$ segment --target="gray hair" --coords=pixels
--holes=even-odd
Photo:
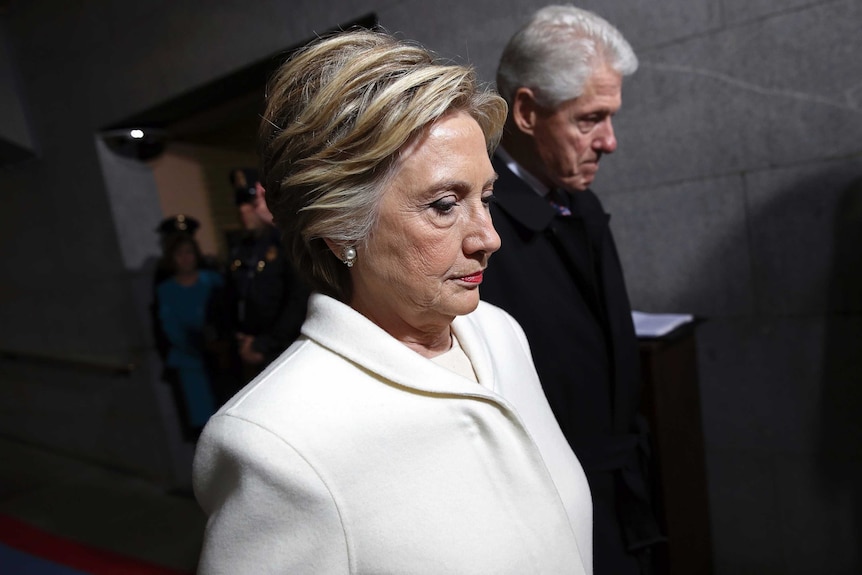
[[[347,247],[364,242],[376,223],[380,200],[390,178],[395,174],[401,151],[437,120],[454,111],[464,111],[480,124],[490,153],[499,141],[507,110],[502,97],[478,84],[473,68],[438,62],[432,53],[418,45],[396,39],[387,33],[355,30],[322,38],[301,49],[277,70],[269,84],[259,140],[267,202],[282,233],[286,251],[304,279],[314,289],[348,302],[353,288],[347,269],[327,247],[326,239]]]
[[[568,5],[551,5],[537,11],[526,25],[512,37],[503,51],[497,73],[497,89],[510,106],[518,88],[527,87],[533,90],[539,104],[554,109],[563,102],[581,96],[592,71],[605,64],[624,76],[634,73],[638,66],[638,60],[630,45],[615,27],[594,13]]]

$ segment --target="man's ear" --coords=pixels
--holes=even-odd
[[[516,90],[513,100],[511,114],[512,120],[519,130],[524,133],[532,136],[534,131],[538,109],[538,105],[534,93],[530,88],[525,87],[521,87]]]

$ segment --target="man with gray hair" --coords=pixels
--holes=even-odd
[[[663,540],[649,499],[648,442],[645,423],[638,414],[641,387],[637,347],[622,270],[606,214],[597,196],[589,189],[596,175],[600,159],[618,148],[611,120],[621,106],[622,78],[637,70],[638,60],[629,44],[616,28],[595,14],[570,6],[549,6],[536,12],[528,23],[511,38],[502,55],[497,74],[498,90],[510,106],[506,127],[493,165],[499,176],[491,209],[503,245],[485,272],[481,297],[509,311],[525,329],[544,390],[563,432],[586,470],[593,498],[595,575],[648,574],[652,569],[652,545]]]

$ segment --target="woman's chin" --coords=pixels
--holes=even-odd
[[[465,290],[462,293],[452,297],[448,307],[452,310],[452,314],[457,316],[466,315],[473,312],[478,307],[479,301],[479,289],[472,289],[470,290]]]

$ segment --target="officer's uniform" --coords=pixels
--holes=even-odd
[[[264,355],[264,362],[257,366],[243,366],[241,383],[247,382],[279,355],[298,337],[301,324],[305,318],[308,292],[283,250],[278,230],[269,224],[260,230],[236,232],[227,235],[229,249],[228,253],[226,285],[229,327],[233,334],[241,333],[255,337],[251,348]],[[237,187],[236,192],[236,204],[255,201],[256,192],[253,183],[257,181],[253,170],[242,170],[247,173],[247,181],[252,185]],[[228,396],[232,394],[235,390],[226,390]]]

